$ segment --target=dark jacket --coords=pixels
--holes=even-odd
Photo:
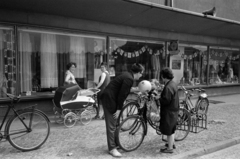
[[[179,103],[178,88],[176,84],[176,83],[171,80],[165,86],[161,94],[160,102],[161,104],[161,110],[160,129],[162,134],[166,135],[170,135],[174,133],[176,128],[177,121],[179,108]]]
[[[107,109],[113,114],[118,110],[121,110],[124,102],[130,92],[131,87],[133,86],[134,80],[133,74],[130,72],[125,72],[118,76],[113,79],[104,90],[101,95],[102,105]]]

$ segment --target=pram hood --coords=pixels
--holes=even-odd
[[[78,85],[74,84],[69,84],[71,85],[62,86],[57,89],[55,93],[53,101],[54,101],[55,106],[61,108],[61,104],[60,102],[66,101],[70,101],[76,97],[78,93],[78,92],[81,88]]]

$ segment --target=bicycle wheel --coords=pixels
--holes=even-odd
[[[71,112],[67,113],[64,117],[64,125],[69,128],[73,127],[76,123],[77,121],[77,115],[75,113]]]
[[[184,108],[180,108],[179,111],[178,116],[177,125],[175,133],[175,141],[181,141],[185,139],[189,133],[190,131],[191,117],[189,112],[185,109]]]
[[[119,115],[118,120],[118,124],[119,124],[125,119],[129,116],[131,115],[138,114],[138,110],[140,107],[138,103],[133,101],[129,102],[125,105],[123,107]]]
[[[80,116],[80,120],[83,125],[86,125],[90,123],[92,119],[92,116],[90,111],[86,110],[85,110],[80,114],[79,118]]]
[[[34,150],[40,147],[45,143],[48,138],[50,131],[50,127],[48,119],[40,112],[36,111],[29,110],[25,110],[22,112],[20,112],[18,116],[13,116],[13,117],[9,119],[9,125],[7,126],[8,140],[13,147],[22,151],[27,151]]]
[[[209,101],[207,98],[202,98],[198,103],[196,109],[197,114],[205,114],[206,115],[208,111]]]
[[[116,134],[117,142],[121,149],[128,152],[131,151],[135,150],[140,146],[144,139],[145,135],[146,127],[144,123],[145,122],[141,120],[139,116],[135,115],[137,116],[132,115],[134,116],[129,116],[129,117],[123,120],[123,121],[117,129]]]

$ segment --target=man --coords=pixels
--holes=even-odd
[[[129,93],[132,86],[133,86],[134,80],[138,80],[142,75],[144,70],[143,66],[139,64],[133,64],[130,72],[127,72],[123,73],[110,82],[103,92],[101,96],[105,117],[106,126],[107,140],[109,153],[114,157],[122,157],[121,153],[118,152],[117,148],[117,144],[115,138],[115,134],[117,123],[117,119],[122,108],[123,104]]]
[[[160,72],[160,76],[165,85],[161,94],[160,100],[161,108],[160,117],[161,115],[160,122],[160,130],[163,135],[167,135],[167,140],[166,147],[160,150],[160,152],[165,153],[173,153],[173,149],[176,148],[174,144],[174,135],[176,128],[178,115],[179,107],[179,102],[178,89],[177,84],[173,81],[172,80],[174,77],[171,69],[169,68],[165,68]]]

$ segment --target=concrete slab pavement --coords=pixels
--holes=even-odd
[[[213,144],[205,146],[203,146],[203,148],[196,149],[180,154],[170,157],[170,159],[194,159],[197,157],[212,153],[218,151],[235,145],[240,144],[240,136],[238,137],[237,137],[223,141]],[[222,105],[226,106],[234,104],[235,105],[239,105],[240,108],[240,94],[231,94],[233,95],[217,96],[207,98],[210,100],[220,101],[224,103],[219,103],[216,105]]]

